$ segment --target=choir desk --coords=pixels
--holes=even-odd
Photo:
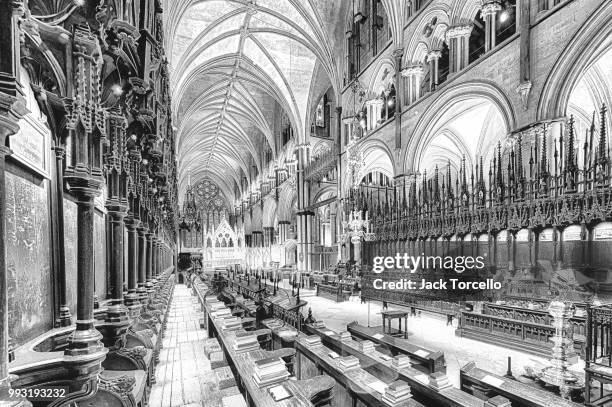
[[[354,336],[361,339],[369,340],[385,347],[390,350],[393,355],[402,354],[408,355],[417,369],[421,370],[426,373],[432,373],[439,372],[446,373],[446,366],[443,352],[434,351],[414,345],[406,340],[393,337],[379,332],[376,328],[366,327],[353,322],[347,325],[347,330]]]
[[[235,333],[231,331],[222,331],[220,321],[210,318],[210,304],[205,304],[205,311],[208,322],[209,335],[216,336],[225,356],[227,362],[232,370],[240,388],[243,390],[248,406],[265,407],[282,407],[315,406],[310,400],[319,394],[331,391],[334,385],[334,380],[325,376],[317,376],[307,380],[285,380],[282,384],[294,397],[277,402],[273,399],[266,387],[261,388],[253,381],[253,374],[255,370],[255,361],[272,356],[286,356],[283,349],[276,351],[267,351],[260,350],[238,353],[234,348]]]

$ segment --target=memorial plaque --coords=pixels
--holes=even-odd
[[[46,123],[46,117],[41,114],[30,86],[27,74],[23,74],[21,79],[26,86],[23,86],[26,100],[26,104],[31,113],[26,114],[19,122],[20,129],[16,134],[10,137],[9,142],[10,147],[13,153],[12,157],[18,160],[37,171],[46,175],[49,148],[48,147],[50,132]]]
[[[53,327],[53,296],[50,253],[49,224],[49,215],[47,203],[48,191],[47,181],[36,184],[10,173],[6,173],[6,265],[8,282],[9,328],[15,345],[19,345],[48,330]]]
[[[41,172],[46,173],[46,146],[47,138],[44,132],[44,125],[36,122],[29,114],[25,118],[20,121],[20,131],[10,138],[10,146],[13,153],[13,157],[18,159],[29,166]]]
[[[65,259],[66,269],[67,291],[67,298],[68,306],[72,315],[76,315],[77,291],[77,204],[64,198],[64,213]]]

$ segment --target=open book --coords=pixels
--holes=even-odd
[[[276,402],[292,397],[292,394],[282,385],[277,385],[279,386],[269,387],[268,391],[272,397]]]

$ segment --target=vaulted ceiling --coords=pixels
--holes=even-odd
[[[172,70],[171,81],[173,88],[173,112],[177,129],[177,149],[179,160],[179,188],[182,196],[190,178],[192,185],[205,178],[216,182],[231,207],[241,191],[241,180],[255,167],[260,171],[264,165],[262,157],[264,150],[271,149],[274,156],[278,150],[281,117],[286,114],[300,142],[306,137],[313,76],[322,68],[332,84],[338,84],[337,62],[338,54],[334,51],[336,38],[342,38],[338,31],[341,2],[320,0],[165,0],[165,46]]]

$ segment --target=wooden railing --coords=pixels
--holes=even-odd
[[[552,346],[550,339],[555,334],[555,328],[548,325],[471,312],[462,311],[457,333],[459,336],[466,337],[508,347],[540,356],[549,358]],[[577,353],[583,355],[585,351],[585,343],[583,339],[579,338],[574,338],[574,345]]]
[[[299,309],[292,310],[288,310],[278,304],[270,303],[270,310],[269,314],[274,318],[281,320],[297,329],[300,332],[304,323],[304,318]]]
[[[551,326],[553,323],[553,318],[547,311],[541,310],[533,310],[511,306],[486,303],[483,309],[483,314],[532,323],[540,325],[546,325]],[[586,336],[586,317],[575,316],[570,319],[574,335],[578,335],[582,337]]]

